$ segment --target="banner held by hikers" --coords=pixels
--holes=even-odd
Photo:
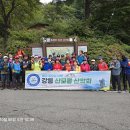
[[[26,74],[25,88],[28,89],[54,89],[71,90],[109,90],[110,88],[110,78],[111,72],[109,71],[95,71],[84,73],[86,72],[77,72],[71,71],[73,72],[59,71],[50,71],[46,72],[42,71],[43,72],[33,71],[27,71]]]

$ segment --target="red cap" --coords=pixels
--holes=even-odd
[[[15,59],[19,59],[19,56],[15,56]]]

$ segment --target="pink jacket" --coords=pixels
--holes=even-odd
[[[80,66],[81,68],[81,72],[85,72],[90,71],[90,65],[88,64],[81,64]]]

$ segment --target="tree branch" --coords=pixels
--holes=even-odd
[[[4,5],[2,0],[0,0],[0,5],[2,14],[3,20],[5,18],[6,14]]]
[[[11,9],[9,11],[6,16],[6,20],[8,21],[9,19],[11,14],[15,8],[15,1],[17,0],[13,0],[12,3]]]

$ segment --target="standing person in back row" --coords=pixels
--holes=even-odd
[[[80,65],[81,65],[85,59],[85,57],[82,50],[79,52],[78,58],[77,56],[77,60],[79,64]],[[87,59],[86,58],[86,60],[87,60]]]
[[[22,69],[19,61],[19,56],[15,56],[15,60],[12,65],[13,81],[13,85],[15,88],[15,90],[20,88],[21,83],[20,80],[20,74]]]
[[[8,87],[10,87],[9,73],[10,67],[11,67],[8,61],[8,56],[4,56],[3,58],[4,60],[2,64],[3,65],[3,69],[1,71],[1,76],[2,86],[2,90],[6,88],[8,84]]]
[[[100,55],[99,60],[98,67],[99,71],[107,71],[108,70],[108,66],[101,56]]]
[[[16,55],[21,56],[23,57],[25,54],[25,52],[19,47],[17,47],[18,51],[17,51]]]
[[[23,61],[22,64],[22,82],[24,86],[25,80],[25,75],[27,70],[31,70],[31,63],[29,59],[28,55],[24,55]]]
[[[1,71],[3,68],[2,64],[4,60],[3,61],[3,56],[1,52],[0,54],[0,81],[1,79]]]
[[[120,62],[118,61],[116,57],[113,57],[113,59],[111,63],[110,62],[110,67],[109,68],[111,69],[112,81],[113,90],[116,91],[116,82],[118,86],[118,90],[120,93],[121,89],[121,82],[120,78],[121,68]]]
[[[127,89],[127,76],[126,71],[128,63],[128,58],[126,56],[122,55],[122,61],[119,63],[121,63],[122,73],[123,81],[124,91],[128,90]]]
[[[126,69],[126,75],[129,86],[129,94],[130,92],[130,60],[128,60],[128,63]]]
[[[88,63],[89,65],[90,63],[90,59],[88,53],[89,52],[84,52],[85,59],[87,59]]]

